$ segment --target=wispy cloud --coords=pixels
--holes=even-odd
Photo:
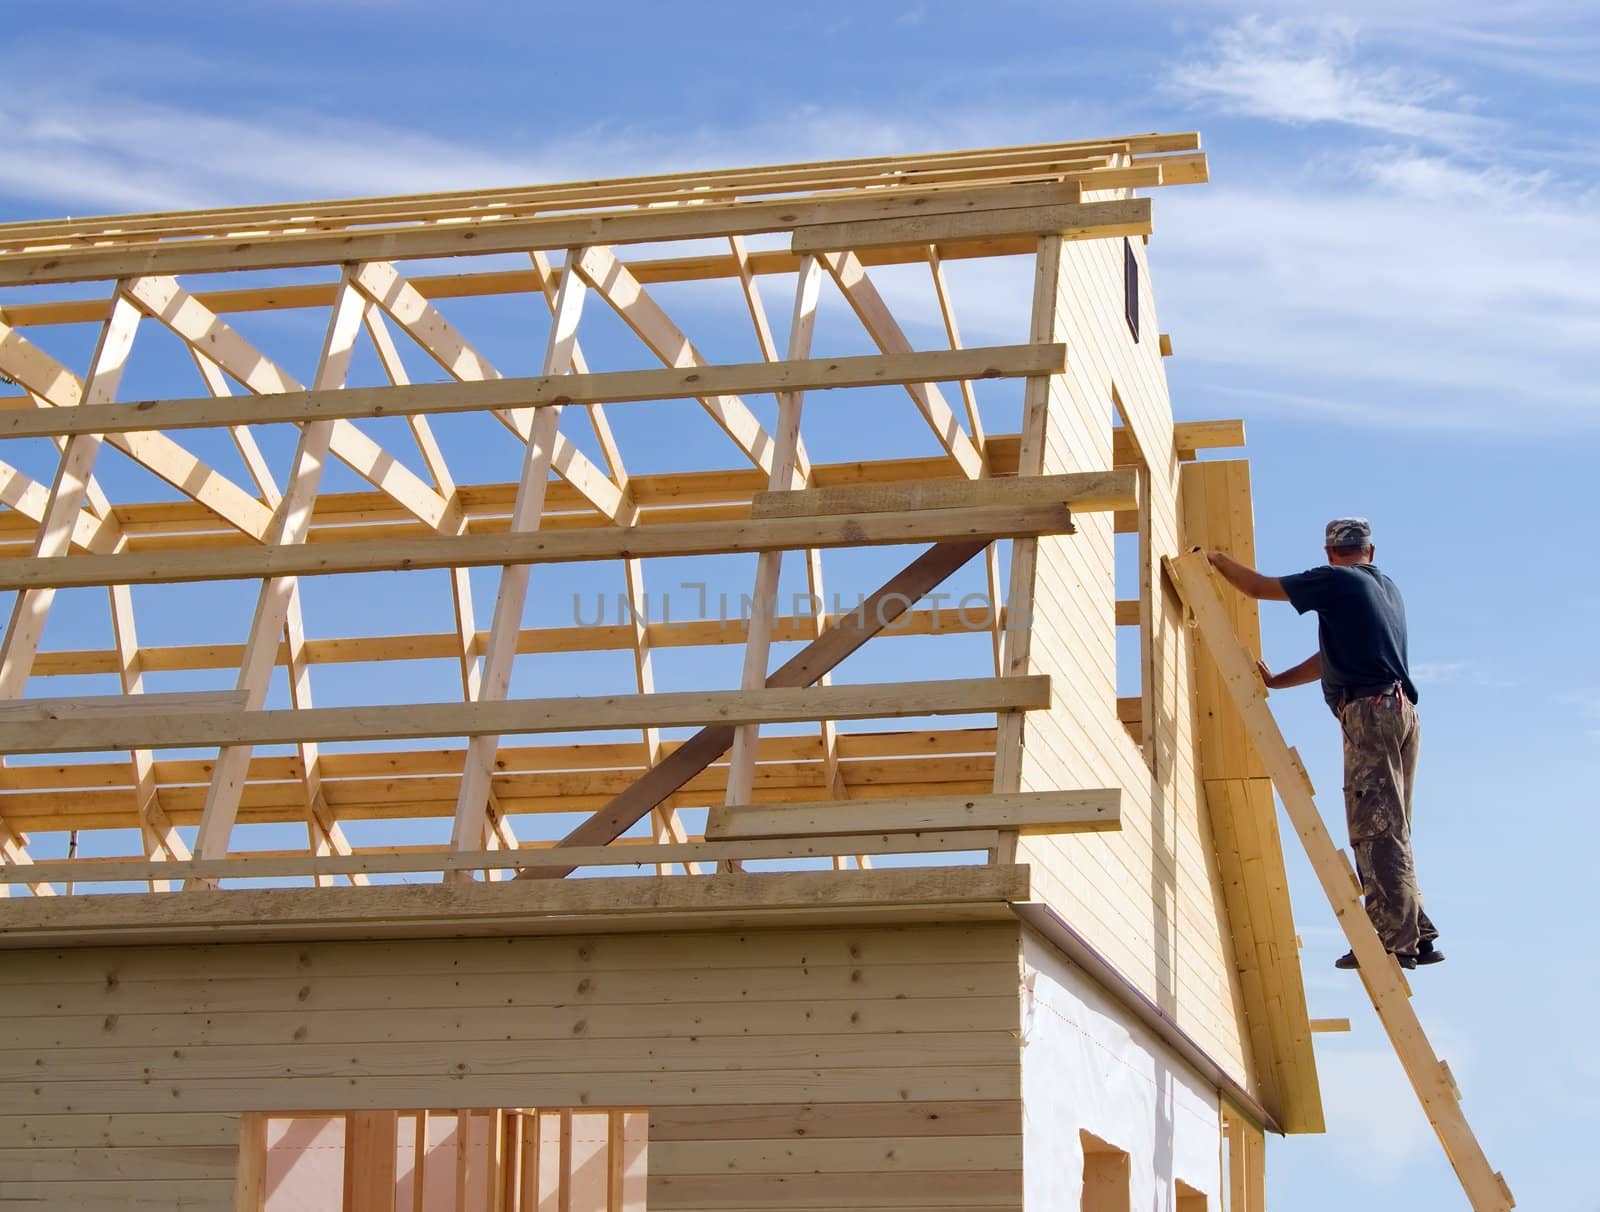
[[[1413,679],[1420,685],[1442,685],[1469,686],[1485,688],[1507,688],[1517,683],[1494,673],[1471,661],[1458,660],[1454,661],[1435,661],[1413,662],[1411,669]]]
[[[1162,241],[1153,247],[1166,323],[1176,325],[1181,345],[1222,372],[1207,374],[1220,394],[1236,394],[1266,409],[1311,410],[1368,425],[1477,431],[1522,428],[1533,418],[1565,427],[1593,427],[1600,419],[1593,405],[1594,349],[1600,346],[1600,208],[1595,197],[1552,181],[1376,146],[1339,168],[1309,167],[1290,183],[1255,188],[1246,182],[1161,200]]]
[[[1332,123],[1456,147],[1472,143],[1486,135],[1491,123],[1472,112],[1473,102],[1450,78],[1423,69],[1372,64],[1357,57],[1357,28],[1347,21],[1269,21],[1250,16],[1217,34],[1206,56],[1177,67],[1169,83],[1178,93],[1226,112],[1296,124]]]

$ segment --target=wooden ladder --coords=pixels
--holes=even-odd
[[[1313,786],[1297,752],[1287,744],[1275,721],[1253,657],[1238,638],[1203,553],[1198,551],[1163,562],[1185,601],[1277,791],[1359,963],[1359,975],[1407,1075],[1475,1212],[1505,1212],[1516,1205],[1503,1176],[1491,1168],[1460,1106],[1461,1095],[1447,1064],[1436,1056],[1410,1001],[1411,991],[1399,963],[1385,950],[1364,909],[1360,882],[1347,853],[1337,848],[1315,803]]]

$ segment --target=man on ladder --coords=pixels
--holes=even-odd
[[[1284,577],[1268,577],[1220,552],[1208,552],[1209,563],[1236,588],[1255,599],[1287,601],[1301,614],[1314,609],[1319,619],[1319,652],[1279,675],[1258,661],[1259,672],[1269,690],[1298,686],[1320,679],[1325,697],[1343,730],[1347,823],[1368,915],[1385,946],[1405,969],[1442,961],[1445,955],[1433,945],[1438,933],[1420,904],[1411,841],[1411,798],[1420,734],[1415,707],[1418,695],[1408,673],[1404,606],[1398,587],[1375,566],[1370,524],[1365,518],[1339,518],[1327,524],[1325,538],[1327,565]],[[1344,970],[1358,967],[1352,952],[1335,961]]]

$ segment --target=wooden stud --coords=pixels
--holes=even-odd
[[[469,1166],[472,1110],[458,1108],[455,1113],[456,1128],[455,1133],[454,1212],[469,1212]]]
[[[347,1212],[394,1212],[397,1162],[396,1153],[398,1112],[390,1110],[348,1112],[345,1117],[345,1143],[344,1158],[345,1184],[348,1195],[344,1206]]]
[[[558,1112],[559,1130],[558,1147],[559,1159],[557,1175],[557,1212],[572,1212],[573,1186],[573,1111],[567,1107]]]
[[[420,1109],[414,1113],[412,1202],[412,1212],[425,1212],[427,1177],[427,1157],[429,1146],[430,1110]]]
[[[242,1112],[238,1118],[238,1158],[235,1171],[234,1212],[264,1212],[266,1196],[268,1116],[261,1112]]]

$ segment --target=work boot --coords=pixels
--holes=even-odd
[[[1346,953],[1335,961],[1334,967],[1343,970],[1355,970],[1359,968],[1359,964],[1352,951]],[[1396,959],[1403,969],[1416,969],[1420,958],[1396,954]],[[1435,960],[1426,962],[1439,962]]]
[[[1446,958],[1443,952],[1436,949],[1433,939],[1420,940],[1416,961],[1418,965],[1428,965],[1443,962]]]

